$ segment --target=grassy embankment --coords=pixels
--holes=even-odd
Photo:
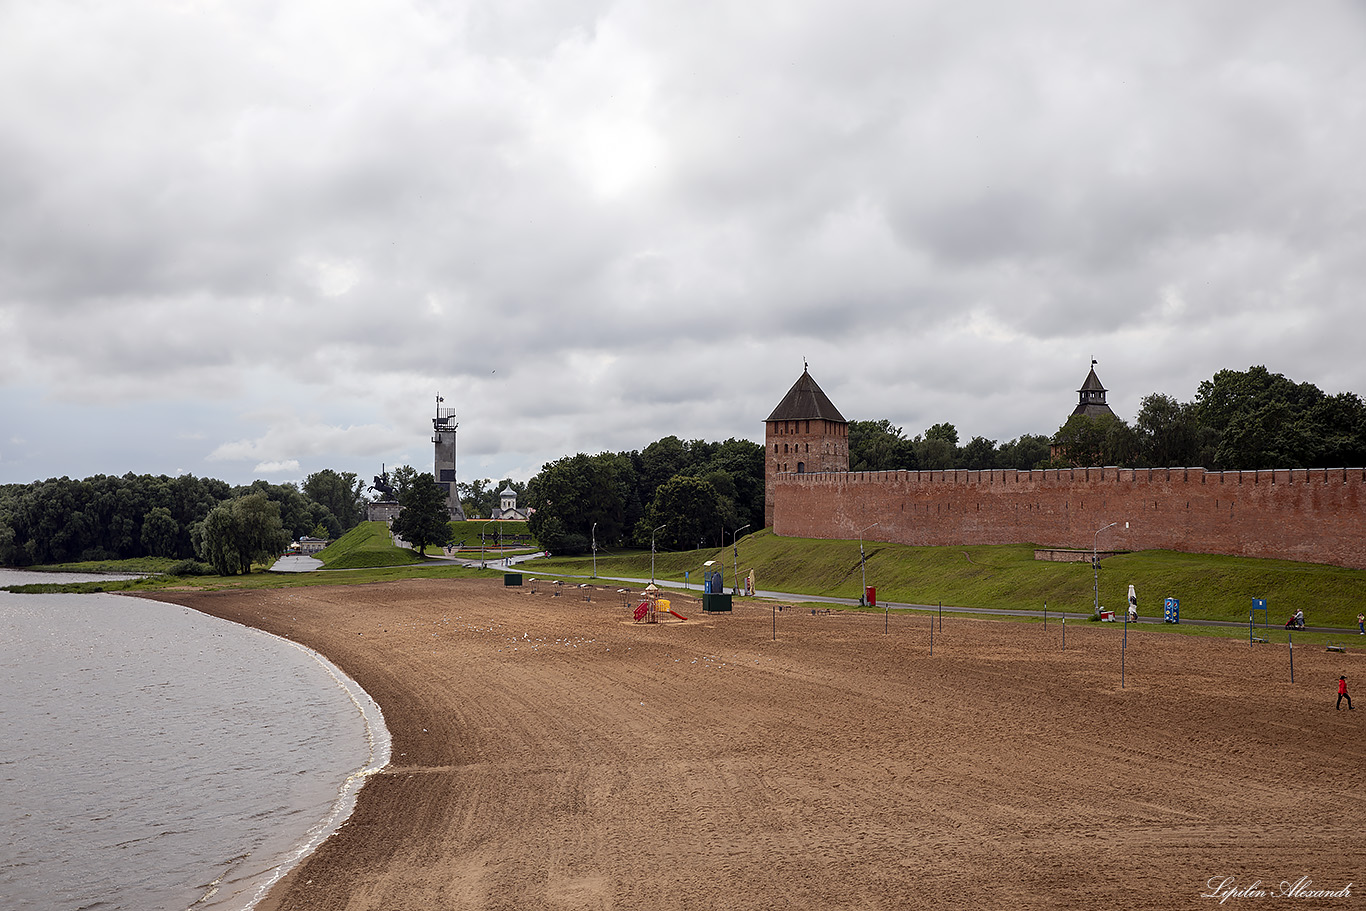
[[[1271,625],[1278,626],[1297,608],[1304,609],[1309,625],[1356,627],[1356,615],[1366,608],[1366,571],[1297,562],[1157,551],[1116,555],[1101,562],[1099,580],[1100,605],[1118,610],[1124,608],[1129,583],[1136,587],[1142,616],[1160,616],[1165,597],[1179,598],[1182,618],[1247,622],[1252,597],[1268,601]],[[1034,560],[1032,545],[917,547],[864,540],[867,584],[876,588],[879,601],[1011,609],[1042,609],[1091,613],[1093,602],[1093,569],[1088,563],[1058,563]],[[738,541],[740,576],[754,569],[758,589],[856,599],[862,589],[858,542],[777,537],[768,529]],[[683,585],[685,570],[694,589],[700,585],[706,559],[724,563],[727,591],[735,582],[732,548],[655,554],[655,578],[668,585]],[[598,576],[650,577],[649,551],[597,556]],[[591,557],[536,560],[535,573],[591,574]]]
[[[494,552],[503,555],[534,552],[537,548],[532,539],[527,523],[523,521],[492,522],[476,519],[449,523],[453,534],[453,548],[465,556],[482,552]],[[514,536],[522,537],[525,541],[521,543],[512,540]],[[500,544],[507,545],[499,550]]]
[[[1366,571],[1295,562],[1152,551],[1117,555],[1101,562],[1100,604],[1122,609],[1130,582],[1137,588],[1143,617],[1160,616],[1164,597],[1180,598],[1182,619],[1213,619],[1246,623],[1252,597],[1265,598],[1271,608],[1269,622],[1276,631],[1295,608],[1304,608],[1309,625],[1356,628],[1355,616],[1366,607]],[[1089,613],[1093,603],[1093,573],[1089,563],[1070,564],[1034,561],[1032,546],[915,547],[864,540],[867,580],[882,602],[1015,609],[1037,609]],[[451,566],[419,567],[416,553],[392,547],[384,523],[363,523],[320,554],[328,568],[363,567],[347,571],[292,574],[259,572],[237,577],[158,577],[131,583],[101,582],[41,589],[103,591],[179,586],[207,589],[278,587],[375,582],[412,577],[469,577],[497,573]],[[859,542],[777,537],[767,529],[738,541],[741,576],[754,569],[759,589],[854,599],[860,594]],[[663,585],[682,587],[686,570],[692,590],[699,589],[706,560],[719,560],[725,567],[727,589],[735,583],[731,547],[655,554],[655,576]],[[598,555],[598,576],[650,577],[649,551]],[[524,568],[532,574],[590,576],[592,557],[539,559]],[[80,564],[43,568],[76,571],[159,571],[155,565],[127,562],[100,565]]]
[[[314,556],[329,570],[354,569],[412,565],[422,563],[423,559],[415,550],[395,547],[385,522],[362,522]]]

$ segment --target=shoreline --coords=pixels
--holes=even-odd
[[[284,861],[276,865],[271,875],[258,885],[242,911],[259,911],[269,892],[340,828],[353,813],[361,791],[369,777],[382,771],[390,762],[392,738],[385,724],[381,707],[359,684],[317,650],[279,635],[254,627],[249,627],[280,640],[307,654],[324,669],[339,687],[346,692],[364,721],[369,757],[360,768],[350,773],[340,787],[337,796],[326,817],[313,825],[291,849]]]
[[[1366,669],[1362,656],[1296,650],[1296,685],[1284,681],[1283,650],[1130,630],[1123,688],[1115,638],[1100,630],[1068,629],[1064,652],[1051,628],[946,617],[929,655],[929,619],[873,615],[784,613],[773,640],[767,604],[712,617],[673,592],[674,609],[693,619],[650,626],[633,624],[614,590],[597,590],[592,602],[487,580],[413,580],[300,590],[155,594],[165,600],[283,636],[324,654],[379,703],[392,738],[391,765],[368,777],[346,822],[275,884],[256,909],[598,908],[943,907],[1110,907],[1192,907],[1213,875],[1273,881],[1307,875],[1327,889],[1355,881],[1366,838],[1351,822],[1366,811],[1350,770],[1366,767],[1359,715],[1332,711],[1332,693],[1318,683]]]

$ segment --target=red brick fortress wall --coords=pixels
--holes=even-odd
[[[772,527],[778,535],[850,540],[874,522],[879,527],[868,539],[918,545],[1031,543],[1047,547],[1092,549],[1097,530],[1115,521],[1120,524],[1101,533],[1099,546],[1108,550],[1160,549],[1286,559],[1366,569],[1366,468],[1217,472],[1197,468],[1155,469],[1092,468],[1030,471],[836,472],[817,474],[781,473],[772,478]],[[771,441],[767,460],[773,462]]]
[[[776,479],[785,472],[797,473],[799,463],[804,472],[846,472],[848,468],[848,424],[812,418],[812,420],[796,420],[770,421],[766,423],[765,450],[765,474],[765,526],[773,525],[774,486]]]

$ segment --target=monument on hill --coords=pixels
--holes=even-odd
[[[456,430],[458,425],[455,419],[455,409],[444,407],[444,399],[438,394],[436,398],[436,411],[433,419],[434,475],[437,485],[445,491],[447,507],[451,520],[463,522],[466,518],[461,505],[456,478]]]

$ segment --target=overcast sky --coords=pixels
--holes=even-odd
[[[1362,306],[1366,264],[1366,5],[1329,2],[907,2],[500,0],[52,2],[0,1],[0,483],[102,474],[187,472],[237,483],[297,481],[324,467],[371,477],[384,464],[432,469],[431,415],[437,393],[459,412],[459,476],[526,479],[563,454],[638,449],[661,437],[763,440],[763,420],[809,363],[812,375],[849,420],[888,418],[912,436],[941,421],[998,441],[1058,430],[1094,357],[1114,411],[1132,423],[1143,395],[1160,391],[1186,402],[1217,369],[1260,366],[1332,392],[1366,393]]]

